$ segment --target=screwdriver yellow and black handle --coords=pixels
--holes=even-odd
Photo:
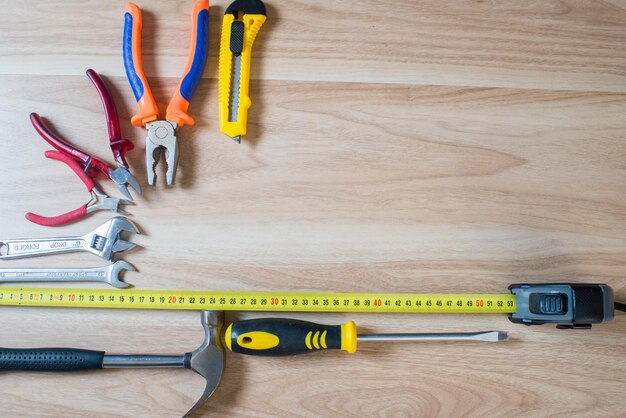
[[[222,132],[239,142],[242,136],[246,134],[247,122],[247,113],[251,103],[249,94],[250,71],[252,47],[258,33],[266,18],[266,8],[261,0],[235,0],[225,11],[223,22],[220,45],[218,84],[218,99],[220,128]]]
[[[227,328],[225,335],[225,344],[231,351],[243,354],[266,356],[294,355],[329,349],[340,349],[352,353],[356,352],[357,346],[357,335],[356,324],[351,321],[341,325],[324,325],[300,320],[271,318],[246,320],[233,323]]]

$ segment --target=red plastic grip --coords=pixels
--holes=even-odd
[[[92,69],[87,69],[86,74],[98,92],[102,102],[106,119],[111,149],[113,153],[114,157],[118,164],[127,167],[127,163],[125,159],[125,153],[133,149],[134,145],[130,140],[123,138],[120,126],[119,119],[115,103],[110,93],[101,77]]]
[[[47,217],[34,214],[30,212],[25,215],[26,219],[30,221],[39,225],[46,226],[59,226],[64,225],[77,220],[83,217],[87,214],[87,204],[85,204],[80,207],[74,210],[61,215],[51,217]]]
[[[58,150],[70,155],[75,159],[87,164],[91,157],[85,153],[71,146],[63,139],[53,133],[45,124],[42,119],[38,114],[34,112],[30,114],[30,119],[32,124],[41,137],[45,139],[48,143]]]
[[[37,132],[51,145],[58,150],[78,161],[82,162],[90,176],[95,177],[96,173],[93,169],[96,169],[109,176],[109,167],[103,162],[95,158],[72,146],[63,139],[53,133],[49,129],[45,124],[40,116],[36,113],[30,113],[30,119],[32,124]]]
[[[45,156],[50,159],[53,159],[64,163],[69,166],[85,185],[87,187],[87,191],[91,191],[95,187],[95,183],[83,170],[80,164],[70,157],[63,153],[58,151],[49,150],[45,152]]]

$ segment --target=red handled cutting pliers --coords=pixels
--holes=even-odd
[[[135,178],[130,174],[124,154],[135,146],[129,140],[122,137],[117,111],[113,100],[104,83],[95,71],[89,69],[86,73],[98,92],[102,101],[106,118],[111,149],[118,166],[114,168],[94,157],[71,145],[65,140],[51,132],[37,113],[31,113],[30,118],[34,127],[41,136],[55,148],[64,154],[77,161],[81,164],[84,172],[94,180],[100,171],[116,183],[121,193],[129,200],[133,200],[128,190],[128,185],[141,195],[141,187]]]
[[[45,226],[60,226],[72,222],[81,218],[92,212],[99,210],[109,210],[116,211],[121,214],[126,215],[128,214],[118,206],[121,204],[128,204],[132,202],[123,199],[113,198],[108,196],[97,188],[92,178],[87,175],[80,164],[69,156],[61,152],[50,150],[45,152],[45,157],[63,162],[71,168],[83,182],[93,197],[89,202],[74,210],[58,216],[48,217],[37,215],[30,212],[26,214],[26,218],[30,221],[37,224]]]

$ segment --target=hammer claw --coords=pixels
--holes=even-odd
[[[201,319],[205,334],[205,338],[201,346],[192,353],[191,352],[190,368],[206,380],[206,385],[203,394],[189,411],[183,417],[188,417],[201,408],[204,403],[211,397],[219,384],[223,373],[224,363],[223,349],[221,345],[220,337],[224,319],[224,313],[221,311],[201,311]]]

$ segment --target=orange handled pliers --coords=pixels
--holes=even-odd
[[[37,215],[30,212],[26,214],[26,218],[30,221],[37,224],[45,226],[60,226],[80,219],[92,212],[99,210],[107,210],[116,211],[124,216],[128,214],[118,206],[120,205],[133,203],[127,200],[110,197],[96,187],[95,183],[91,177],[84,172],[82,166],[74,159],[63,152],[50,150],[44,153],[47,158],[56,160],[64,163],[69,166],[82,181],[92,196],[91,200],[87,203],[72,211],[57,216],[49,217]]]
[[[142,21],[141,10],[136,4],[127,3],[125,16],[123,42],[123,55],[126,74],[138,104],[139,112],[131,118],[131,123],[135,126],[143,126],[147,129],[146,150],[146,161],[148,184],[154,185],[156,175],[155,168],[159,160],[161,153],[164,149],[168,167],[166,176],[168,186],[173,183],[177,165],[178,157],[176,129],[186,124],[193,125],[195,121],[187,112],[192,97],[202,77],[207,57],[208,47],[208,36],[209,0],[197,0],[193,7],[191,44],[186,69],[168,106],[166,112],[165,121],[160,118],[159,111],[151,91],[143,69],[141,53],[141,37]]]

